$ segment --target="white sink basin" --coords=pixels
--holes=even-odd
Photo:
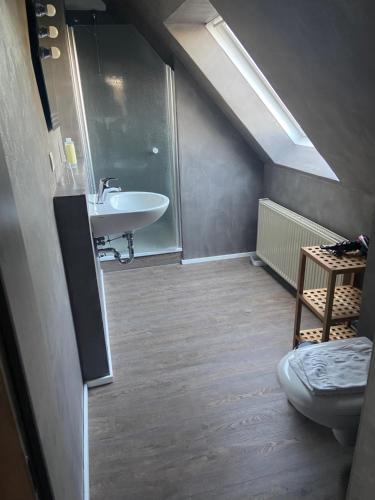
[[[95,204],[96,195],[89,195],[89,213],[93,236],[97,237],[114,234],[129,232],[142,228],[155,222],[164,214],[168,207],[169,203],[169,198],[161,194],[149,192],[121,192],[117,193],[108,193],[103,204]]]

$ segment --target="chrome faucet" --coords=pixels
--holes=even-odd
[[[121,191],[121,187],[110,187],[110,181],[114,180],[118,180],[117,178],[107,177],[105,178],[100,178],[99,183],[98,190],[96,203],[99,204],[103,204],[105,200],[106,194],[112,192],[119,192]]]

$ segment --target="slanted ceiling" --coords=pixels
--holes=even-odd
[[[371,0],[263,0],[212,0],[213,4],[227,22],[249,52],[316,147],[344,184],[353,186],[370,193],[375,194],[375,62],[374,58],[375,38],[375,3]]]
[[[176,10],[180,7],[184,0],[103,0],[107,6],[107,10],[119,18],[130,19],[159,55],[166,63],[172,65],[173,61],[175,44],[172,37],[166,29],[163,22]]]
[[[373,56],[375,45],[375,4],[370,0],[289,0],[230,0],[211,0],[212,4],[233,30],[319,151],[335,172],[343,184],[358,188],[368,193],[375,194],[375,62]],[[177,47],[162,23],[184,2],[179,0],[106,0],[106,4],[119,15],[131,13],[137,27],[166,61],[170,61]]]

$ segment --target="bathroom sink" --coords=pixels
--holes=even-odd
[[[149,192],[130,192],[108,193],[103,204],[95,204],[96,195],[89,195],[89,213],[93,236],[97,237],[114,234],[129,232],[137,230],[156,222],[167,210],[169,203],[169,198],[161,194]]]

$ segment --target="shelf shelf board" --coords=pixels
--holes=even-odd
[[[346,254],[341,257],[334,256],[327,251],[322,249],[318,246],[312,246],[310,247],[303,247],[302,250],[306,255],[328,272],[334,272],[338,274],[358,273],[365,270],[366,266],[366,259],[356,253],[352,253]]]
[[[357,336],[356,332],[351,328],[345,325],[339,325],[330,327],[330,334],[329,339],[330,341],[344,339],[353,338]],[[314,341],[321,342],[322,336],[322,328],[316,328],[314,329],[301,330],[298,339],[299,342],[306,341]]]
[[[361,290],[349,285],[343,285],[335,287],[335,291],[331,321],[334,322],[359,318],[362,294]],[[327,289],[324,288],[317,289],[305,290],[300,297],[302,301],[317,317],[323,321],[326,304],[326,299]]]

